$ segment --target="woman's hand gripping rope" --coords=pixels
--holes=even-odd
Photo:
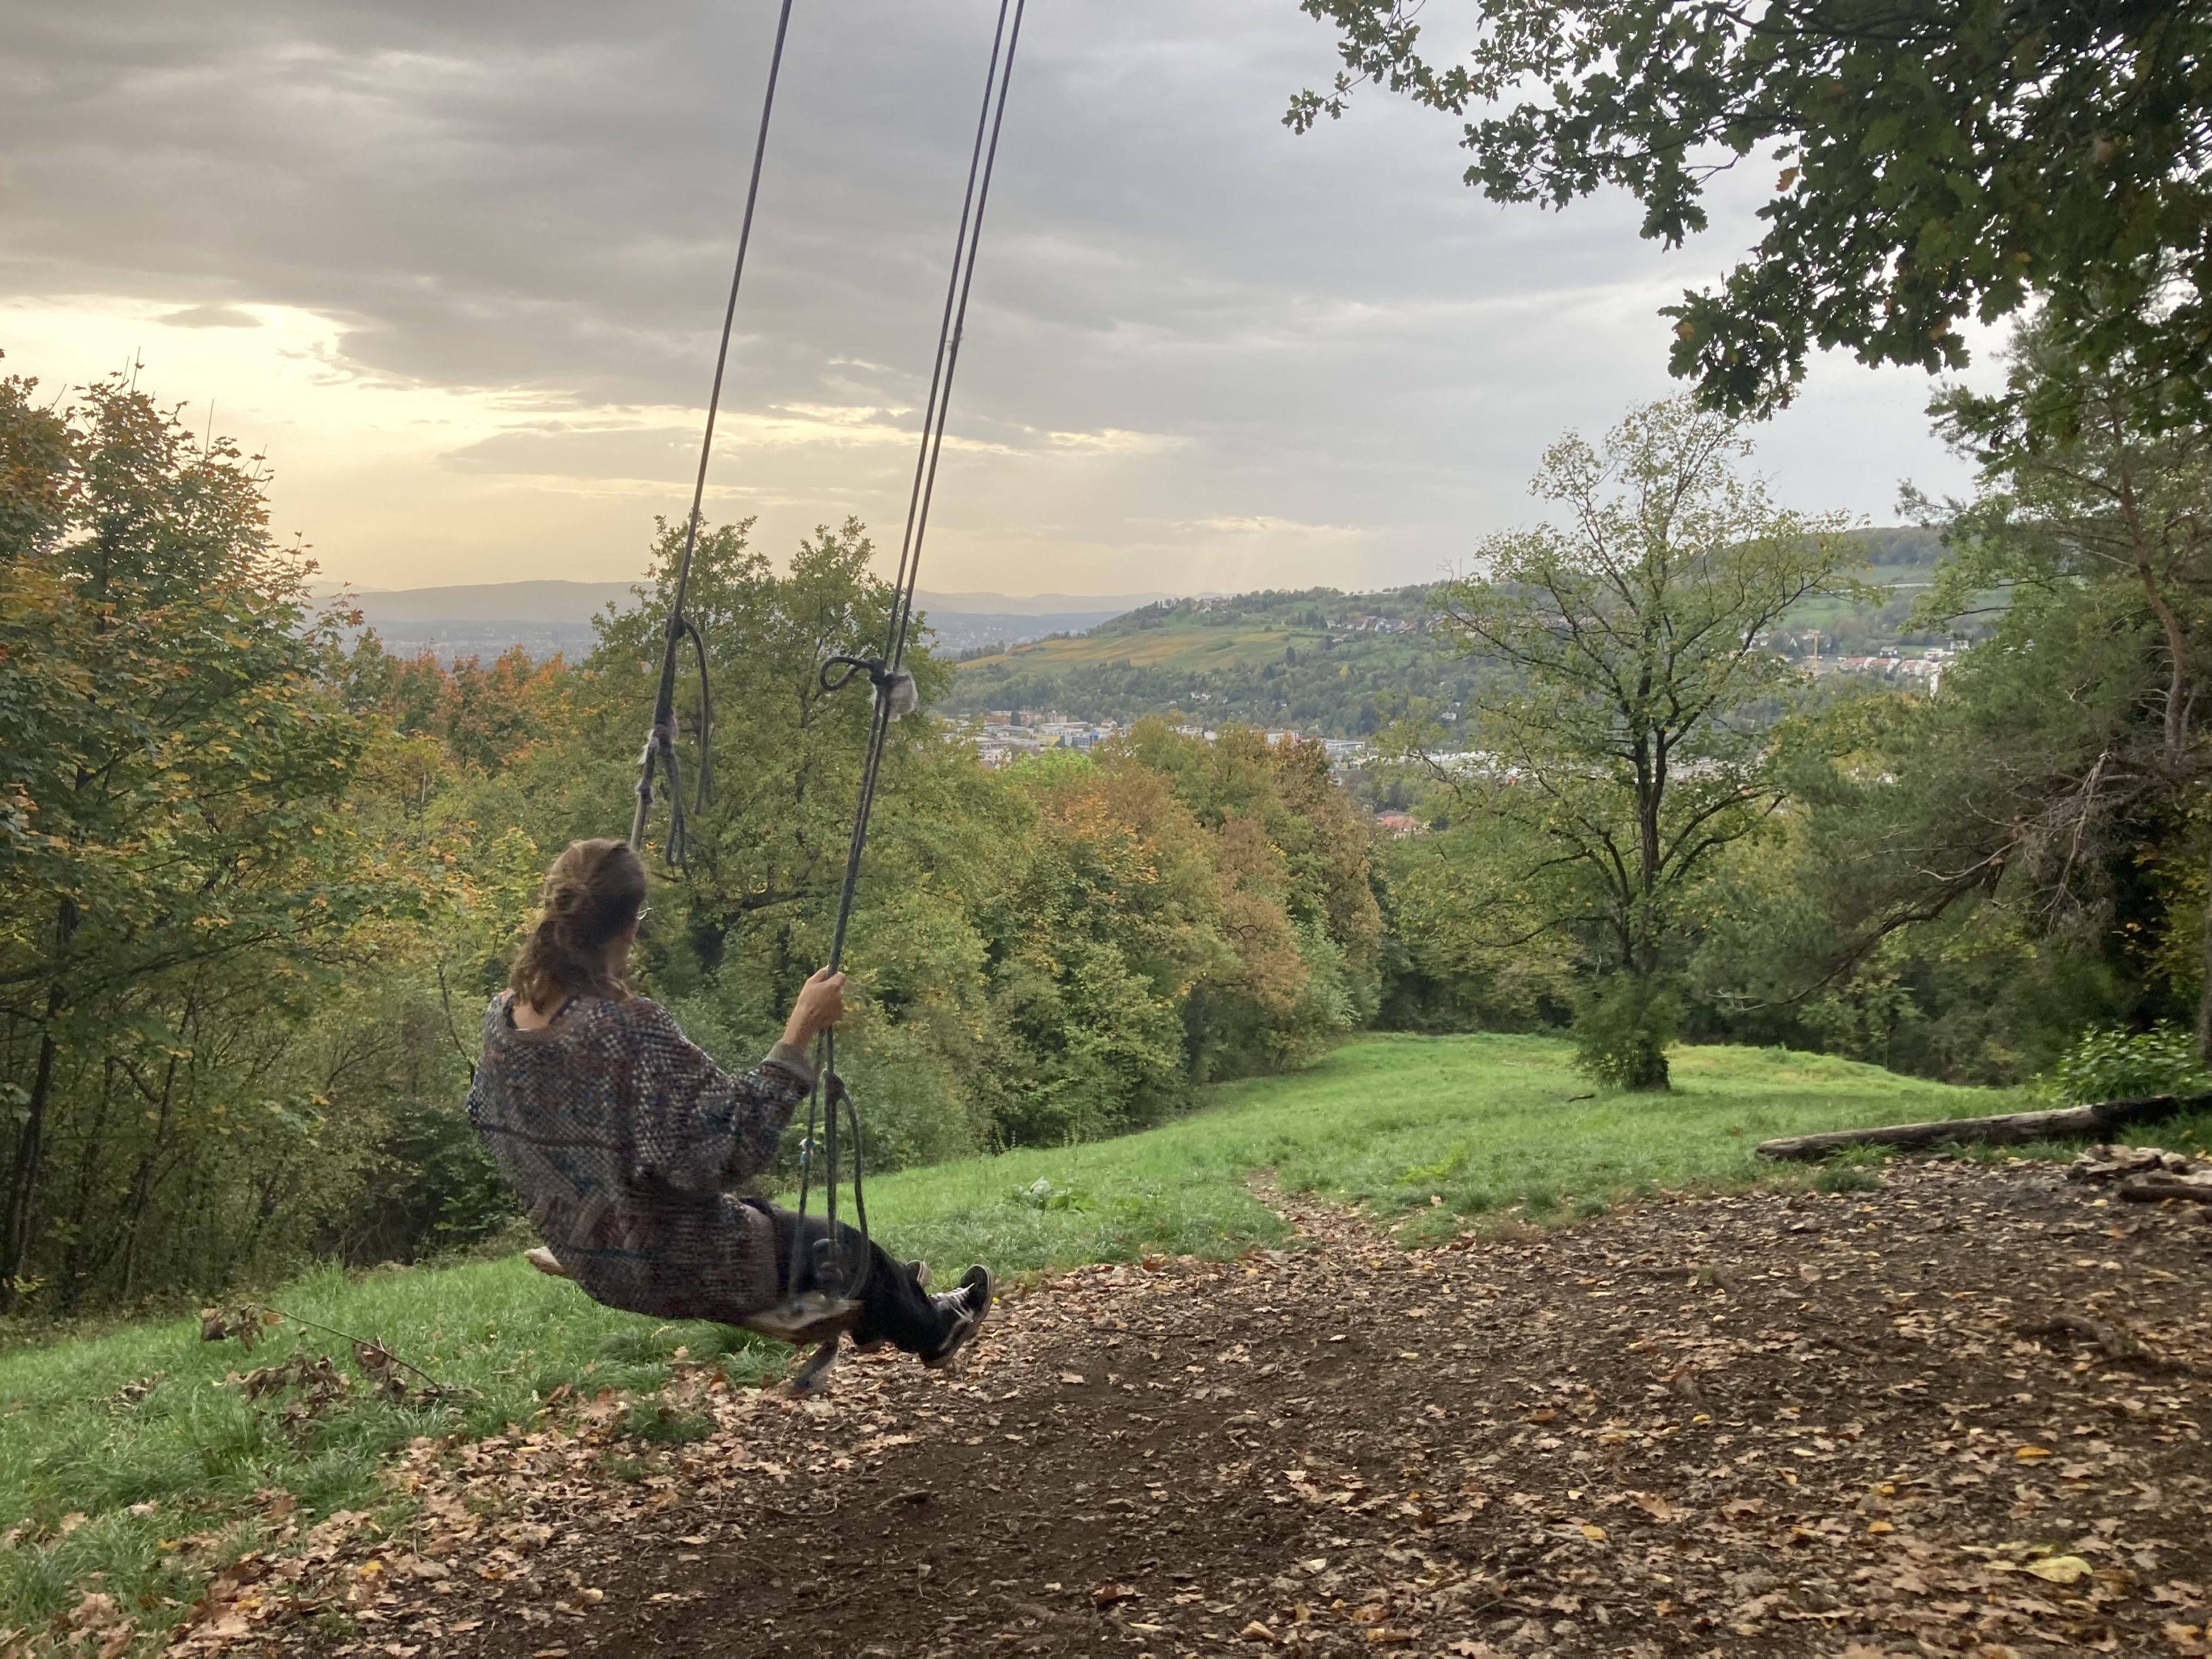
[[[799,989],[784,1031],[783,1041],[803,1050],[816,1036],[840,1023],[848,1011],[845,998],[846,975],[825,968],[809,978]]]

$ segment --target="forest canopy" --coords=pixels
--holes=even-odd
[[[308,597],[307,562],[268,537],[265,470],[225,443],[204,444],[144,394],[107,381],[58,409],[12,379],[0,384],[0,687],[7,792],[0,805],[0,1050],[7,1086],[4,1296],[11,1311],[71,1311],[267,1278],[315,1256],[368,1263],[466,1243],[505,1225],[510,1208],[460,1115],[480,1003],[500,986],[550,854],[623,817],[677,543],[665,533],[632,605],[608,612],[584,661],[396,659]],[[1371,1018],[1379,997],[1380,931],[1365,817],[1331,781],[1321,749],[1234,732],[1211,746],[1146,725],[1114,749],[994,775],[927,716],[896,726],[848,964],[864,996],[843,1065],[867,1113],[875,1167],[1104,1134],[1158,1121],[1207,1080],[1299,1063]],[[778,568],[737,524],[709,527],[694,567],[689,611],[702,634],[716,711],[717,798],[694,818],[689,875],[655,893],[641,983],[725,1060],[750,1064],[779,1030],[798,985],[824,957],[867,713],[865,699],[821,692],[817,662],[879,641],[891,599],[861,526],[821,529]],[[924,653],[916,670],[931,691],[948,675]]]

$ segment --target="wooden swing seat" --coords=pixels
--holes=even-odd
[[[804,1291],[769,1310],[733,1322],[742,1328],[800,1347],[812,1346],[816,1349],[792,1379],[793,1393],[804,1395],[823,1386],[838,1356],[842,1340],[854,1329],[861,1309],[858,1300],[830,1297],[819,1291]],[[550,1250],[540,1245],[524,1251],[524,1258],[537,1272],[566,1280],[573,1278]]]

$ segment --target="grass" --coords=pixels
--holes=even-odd
[[[532,1418],[543,1396],[561,1383],[641,1390],[659,1387],[678,1348],[701,1358],[726,1354],[732,1372],[766,1375],[780,1365],[782,1351],[714,1325],[661,1325],[603,1309],[511,1260],[424,1272],[388,1271],[351,1280],[332,1272],[293,1285],[274,1300],[291,1314],[384,1342],[442,1381],[473,1392],[434,1404],[398,1405],[373,1398],[340,1340],[289,1323],[276,1328],[248,1354],[236,1340],[203,1343],[198,1319],[142,1325],[100,1337],[21,1350],[0,1360],[0,1533],[21,1522],[26,1535],[0,1553],[0,1648],[10,1629],[38,1628],[92,1587],[116,1594],[154,1625],[190,1603],[210,1572],[260,1540],[288,1498],[309,1516],[383,1502],[376,1474],[415,1435],[485,1435]],[[251,1403],[225,1376],[283,1362],[295,1352],[333,1354],[355,1383],[349,1396],[328,1412],[293,1425],[282,1413],[296,1393]],[[676,1425],[648,1415],[635,1425],[640,1440],[661,1445],[681,1437]]]
[[[1810,1166],[1758,1166],[1752,1150],[1759,1139],[1825,1129],[2013,1109],[2014,1095],[1928,1083],[1857,1063],[1774,1049],[1688,1048],[1674,1055],[1675,1092],[1668,1096],[1597,1095],[1567,1067],[1567,1045],[1554,1037],[1481,1036],[1443,1038],[1376,1037],[1346,1046],[1310,1072],[1216,1087],[1205,1109],[1147,1134],[905,1172],[870,1184],[871,1216],[878,1231],[945,1268],[981,1257],[1004,1267],[1049,1267],[1159,1252],[1226,1253],[1279,1240],[1283,1226],[1246,1186],[1253,1170],[1273,1170],[1279,1186],[1396,1217],[1409,1240],[1458,1231],[1486,1217],[1560,1220],[1669,1188],[1811,1183],[1820,1172]],[[1042,1181],[1051,1196],[1043,1205],[1012,1198]]]
[[[1674,1095],[1589,1097],[1556,1039],[1487,1036],[1434,1039],[1378,1037],[1346,1045],[1308,1073],[1214,1088],[1201,1109],[1149,1133],[1060,1150],[1034,1150],[900,1173],[870,1183],[870,1213],[880,1238],[950,1273],[978,1258],[1012,1272],[1180,1251],[1224,1255],[1281,1239],[1283,1224],[1250,1194],[1251,1174],[1267,1169],[1285,1189],[1368,1206],[1414,1240],[1503,1220],[1564,1221],[1664,1189],[1877,1182],[1878,1160],[1831,1167],[1755,1166],[1753,1146],[1770,1135],[2010,1109],[2014,1097],[1903,1079],[1863,1065],[1775,1050],[1690,1048],[1676,1054]],[[159,1626],[191,1601],[208,1574],[261,1538],[287,1493],[309,1516],[382,1502],[377,1470],[415,1435],[488,1434],[531,1419],[554,1388],[656,1389],[679,1348],[749,1376],[778,1370],[787,1350],[715,1326],[662,1324],[604,1309],[511,1259],[447,1268],[313,1277],[275,1298],[289,1313],[374,1338],[468,1395],[407,1407],[373,1399],[364,1382],[323,1416],[288,1425],[280,1401],[249,1403],[225,1376],[304,1352],[333,1353],[351,1371],[344,1342],[287,1323],[247,1355],[234,1340],[204,1344],[196,1320],[150,1323],[0,1356],[0,1534],[21,1524],[0,1551],[0,1632],[40,1628],[89,1589],[106,1589]],[[628,1418],[641,1460],[684,1443],[696,1425],[646,1403]]]

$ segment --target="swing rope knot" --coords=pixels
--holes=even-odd
[[[882,659],[840,655],[829,658],[822,665],[818,680],[824,693],[836,693],[865,672],[872,685],[875,705],[880,709],[888,707],[888,718],[896,720],[913,712],[919,705],[919,693],[913,673],[891,665]],[[844,672],[832,678],[832,669],[842,668]]]

